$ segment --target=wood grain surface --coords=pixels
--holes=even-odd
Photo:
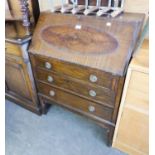
[[[40,109],[38,105],[39,104],[35,88],[34,89],[34,84],[33,77],[30,76],[31,70],[28,69],[28,63],[26,64],[21,56],[17,56],[16,53],[12,53],[8,52],[7,51],[5,61],[6,59],[5,70],[6,74],[5,75],[5,80],[7,88],[5,93],[6,97],[7,98],[20,105],[38,114],[42,114],[40,113]],[[9,49],[10,48],[6,49],[9,50]],[[21,51],[18,52],[21,53]]]
[[[140,50],[135,56],[132,60],[128,70],[123,93],[119,110],[114,137],[113,142],[113,147],[114,147],[129,154],[139,155],[143,154],[145,155],[149,154],[149,68],[148,64],[149,64],[148,58],[149,54],[149,45],[148,41],[145,40]]]
[[[22,21],[23,19],[23,17],[21,9],[21,5],[20,0],[6,0],[9,7],[6,11],[5,20],[6,21],[14,21],[12,22],[16,21],[14,22],[18,21]],[[34,29],[34,26],[36,23],[38,19],[40,13],[39,4],[38,0],[29,0],[27,1],[28,3],[29,12],[30,16],[31,28],[33,27]]]
[[[94,84],[89,84],[85,82],[80,81],[73,78],[61,76],[58,76],[60,75],[55,73],[44,71],[39,69],[35,72],[37,72],[37,79],[40,81],[44,81],[42,82],[47,83],[53,86],[54,86],[58,87],[62,89],[63,88],[71,93],[76,93],[78,95],[88,99],[96,102],[99,101],[99,103],[104,105],[104,104],[109,106],[112,107],[114,106],[115,94],[113,91],[111,91],[108,89],[97,86],[92,85]],[[90,90],[92,90],[96,92],[96,96],[92,97],[89,93]],[[53,82],[48,82],[48,76],[52,77],[53,78]]]
[[[107,127],[108,137],[109,143],[111,144],[118,112],[124,82],[124,78],[126,73],[126,69],[131,58],[134,47],[138,38],[144,17],[142,14],[134,14],[126,13],[116,18],[110,18],[89,16],[65,14],[59,14],[48,12],[42,12],[37,25],[34,34],[29,51],[34,74],[36,80],[43,112],[46,113],[47,105],[50,105],[56,103],[85,115],[92,119],[93,119]],[[95,91],[96,95],[91,98],[88,94],[90,89]],[[96,82],[90,81],[90,75],[94,75],[98,78]],[[51,83],[47,81],[49,75],[54,79]],[[50,67],[45,66],[47,63]],[[111,107],[107,105],[114,105]]]
[[[109,34],[105,32],[100,31],[92,28],[88,26],[82,26],[82,28],[81,30],[77,30],[75,27],[75,25],[67,24],[65,25],[60,25],[50,26],[46,28],[42,31],[42,38],[48,45],[53,46],[51,47],[57,50],[62,49],[63,49],[64,52],[69,52],[70,54],[75,53],[84,55],[89,54],[95,54],[93,55],[99,54],[103,54],[107,53],[108,54],[112,52],[115,52],[118,46],[118,42],[117,41],[114,37]]]
[[[40,102],[42,106],[43,113],[47,112],[49,105],[53,104],[53,101],[70,109],[74,111],[84,115],[98,122],[102,127],[106,127],[108,134],[108,142],[110,146],[112,141],[118,110],[124,81],[124,77],[117,76],[95,69],[59,60],[54,58],[50,58],[43,55],[34,54],[30,53],[30,57],[34,75],[36,80],[39,93]],[[91,112],[91,113],[86,110],[79,108],[87,105],[88,102],[92,106],[97,105],[95,106],[105,107],[108,111],[104,112],[106,113],[110,110],[111,112],[109,113],[111,120],[110,122],[106,120],[100,115],[100,111]],[[89,78],[91,74],[95,75],[97,78],[97,82],[91,82]],[[90,98],[89,90],[92,90],[96,92],[96,96]],[[50,64],[51,68],[46,68],[46,63]],[[48,81],[48,76],[52,77],[53,81]],[[51,97],[50,93],[50,89],[54,93]]]
[[[55,101],[57,103],[65,105],[68,105],[75,108],[79,109],[88,113],[92,113],[90,114],[95,115],[109,121],[111,121],[112,112],[113,110],[109,108],[108,108],[87,100],[85,100],[75,95],[70,94],[66,92],[56,88],[48,85],[41,82],[40,82],[38,83],[37,84],[38,88],[40,93],[41,93],[51,98],[51,100]],[[95,111],[94,112],[90,112],[89,110],[89,106],[91,106],[95,107]],[[55,92],[55,94],[52,98],[49,93],[51,90]]]
[[[12,21],[13,19],[20,20],[22,19],[22,14],[21,10],[20,1],[18,0],[7,0],[8,6],[9,4],[9,9],[12,15]],[[32,15],[32,2],[31,4],[30,0],[28,1],[30,12],[31,17]],[[6,15],[6,20],[10,19],[9,17],[8,19]]]
[[[25,36],[26,32],[26,31],[22,24],[22,21],[13,21],[15,22],[10,21],[6,21],[5,24],[5,37],[8,38],[19,38]]]
[[[18,45],[6,42],[5,43],[5,50],[6,54],[16,55],[17,56],[22,57],[22,53],[20,47],[19,45],[18,47]]]
[[[85,16],[79,16],[67,15],[45,12],[40,14],[41,15],[38,23],[33,37],[31,46],[29,50],[31,53],[38,54],[42,54],[46,56],[56,58],[62,60],[68,61],[85,66],[102,70],[111,73],[123,76],[125,73],[126,66],[127,66],[130,59],[142,24],[144,16],[141,14],[125,14],[120,17],[114,19],[101,17]],[[68,24],[70,23],[76,26],[77,24],[83,27],[88,26],[99,31],[103,33],[105,32],[112,36],[116,39],[118,43],[118,47],[115,52],[109,53],[95,54],[93,55],[89,54],[69,52],[65,52],[64,47],[55,49],[51,45],[53,44],[48,43],[43,40],[42,34],[45,28],[51,26]],[[99,48],[94,45],[94,50],[95,48],[97,52]],[[76,47],[78,51],[81,51],[81,48]],[[77,46],[82,45],[78,42]],[[87,37],[84,37],[83,40],[87,39]],[[92,35],[93,41],[94,39],[94,35]],[[109,25],[110,22],[110,27]]]
[[[71,77],[76,79],[81,80],[88,83],[92,83],[90,80],[90,75],[93,75],[97,77],[97,81],[92,84],[97,85],[101,87],[108,88],[111,90],[115,91],[115,86],[119,79],[119,77],[117,76],[111,75],[113,74],[108,73],[95,69],[87,67],[80,65],[75,64],[64,61],[63,61],[53,58],[52,59],[43,55],[34,55],[30,54],[31,58],[32,56],[31,60],[33,60],[32,63],[34,63],[35,69],[38,68],[44,69],[50,71],[56,72],[57,73],[61,76],[65,75],[66,76]],[[47,69],[45,68],[45,64],[46,62],[50,63],[52,67],[50,68],[52,69]]]
[[[41,113],[38,99],[34,81],[31,68],[27,49],[29,44],[29,40],[23,42],[22,41],[24,37],[26,38],[25,34],[25,30],[22,25],[22,21],[7,21],[5,27],[6,36],[5,47],[5,57],[6,55],[5,62],[6,62],[5,67],[5,75],[6,89],[7,87],[5,94],[6,98],[31,111],[36,113],[40,115]],[[19,42],[18,38],[19,39],[21,40]],[[22,44],[18,43],[22,42]]]

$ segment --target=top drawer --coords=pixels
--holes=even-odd
[[[58,59],[49,58],[41,56],[38,56],[34,55],[35,59],[35,65],[42,68],[56,72],[60,74],[63,74],[74,78],[99,85],[103,87],[110,88],[111,90],[115,90],[115,86],[119,78],[116,76],[111,75],[113,74],[106,73],[102,71],[94,69],[88,67],[84,67],[76,64],[66,62],[58,60]]]

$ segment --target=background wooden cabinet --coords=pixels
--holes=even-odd
[[[5,42],[5,48],[6,62],[5,69],[6,67],[5,73],[6,87],[6,97],[11,100],[20,105],[38,114],[41,114],[41,111],[38,98],[37,96],[36,89],[30,62],[27,48],[28,50],[29,43],[31,39],[31,34],[32,34],[39,15],[39,4],[37,0],[24,0],[26,1],[18,0],[5,0],[6,5],[5,12],[6,10],[5,23],[5,37],[6,35]],[[25,8],[23,9],[21,11],[21,8]]]
[[[5,0],[5,19],[8,20],[22,20],[21,4],[20,0]],[[30,19],[31,23],[32,24],[36,23],[39,15],[39,4],[38,0],[27,0],[28,2],[28,6],[30,15]]]
[[[39,114],[40,114],[40,110],[37,96],[35,86],[32,72],[28,55],[29,54],[21,48],[28,46],[28,42],[23,45],[9,43],[7,42],[6,57],[5,73],[6,85],[6,97],[21,105],[30,110]],[[15,50],[17,51],[13,53],[13,50]],[[24,51],[24,56],[23,54]]]
[[[113,147],[117,148],[129,154],[130,155],[148,155],[149,153],[149,87],[149,73],[148,69],[149,65],[148,56],[149,55],[148,50],[148,41],[145,41],[140,51],[133,59],[129,67],[127,76],[124,88],[124,90],[118,116],[116,128],[114,136],[113,145]]]

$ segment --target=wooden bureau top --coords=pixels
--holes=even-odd
[[[45,56],[77,64],[97,69],[114,74],[122,76],[125,74],[127,66],[132,55],[133,50],[143,23],[144,15],[142,14],[138,14],[126,13],[116,18],[112,18],[91,16],[78,15],[66,14],[53,13],[49,12],[43,12],[41,14],[34,33],[29,51],[34,54],[44,55]]]

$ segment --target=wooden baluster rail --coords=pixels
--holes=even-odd
[[[20,2],[22,15],[23,25],[26,29],[26,35],[30,35],[31,34],[30,27],[31,23],[30,22],[30,12],[28,7],[29,5],[27,1],[29,0],[19,0]]]

